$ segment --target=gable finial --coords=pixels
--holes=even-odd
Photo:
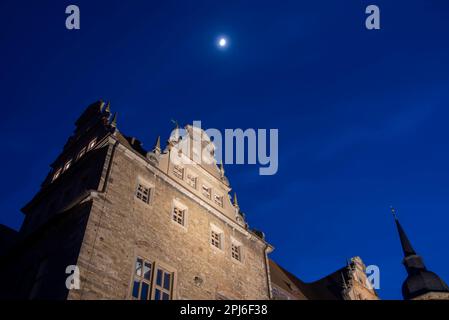
[[[157,140],[153,149],[153,152],[160,154],[161,152],[161,144],[160,140],[161,138],[162,137],[158,136]]]
[[[221,177],[224,177],[225,172],[223,162],[221,162],[220,165],[220,171]]]
[[[115,112],[112,119],[111,124],[112,127],[116,127],[117,125],[117,112]]]
[[[239,207],[238,203],[237,196],[236,192],[234,192],[233,203],[234,207]]]

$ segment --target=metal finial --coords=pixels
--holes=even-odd
[[[397,216],[396,209],[392,206],[390,206],[390,209],[393,216],[395,220],[397,220]]]
[[[238,207],[239,206],[238,203],[237,196],[235,192],[234,193],[233,203],[234,207]]]

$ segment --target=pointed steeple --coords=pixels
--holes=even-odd
[[[408,276],[404,282],[402,288],[402,292],[404,299],[408,300],[410,299],[414,299],[427,294],[438,293],[444,293],[449,295],[449,288],[440,277],[434,273],[426,269],[426,267],[421,256],[416,253],[398,219],[395,209],[391,207],[391,211],[394,217],[399,235],[404,256],[403,263],[406,269]]]
[[[234,192],[233,202],[233,206],[237,208],[239,207],[236,193]]]
[[[153,149],[153,152],[159,154],[161,153],[161,138],[159,135],[156,141],[155,145]]]
[[[391,207],[391,211],[395,220],[395,221],[400,239],[401,245],[403,250],[404,256],[405,257],[416,255],[416,253],[411,244],[405,232],[398,219],[395,208]]]

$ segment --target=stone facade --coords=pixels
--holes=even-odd
[[[233,203],[228,193],[232,190],[222,168],[214,162],[201,164],[191,161],[182,164],[182,174],[175,170],[169,155],[182,153],[179,145],[199,134],[201,148],[208,145],[207,152],[211,155],[211,143],[202,131],[194,132],[196,128],[188,127],[183,142],[181,136],[170,137],[165,150],[161,151],[160,138],[152,151],[145,151],[137,139],[124,136],[117,128],[117,116],[111,117],[109,106],[99,102],[90,106],[76,123],[77,127],[61,154],[52,165],[52,169],[39,192],[23,210],[26,215],[20,234],[19,244],[4,260],[2,268],[10,274],[26,274],[24,278],[14,277],[5,280],[10,289],[4,296],[14,298],[91,299],[270,299],[269,269],[267,255],[272,249],[261,233],[250,230],[238,206],[236,197]],[[66,290],[67,265],[75,265],[79,268],[80,289]],[[191,153],[182,155],[187,159],[193,159],[193,153],[200,151],[191,149]]]
[[[362,260],[356,256],[343,268],[315,282],[305,283],[270,259],[268,255],[273,249],[262,232],[250,229],[238,204],[236,194],[231,198],[231,187],[222,165],[216,163],[214,157],[215,147],[203,130],[193,127],[175,128],[162,151],[160,137],[152,150],[145,150],[138,139],[126,136],[117,129],[117,115],[111,114],[109,105],[99,101],[89,106],[76,122],[76,129],[54,162],[40,190],[22,210],[26,217],[18,234],[7,228],[0,228],[0,299],[219,299],[355,300],[378,300],[376,292],[369,285]],[[425,284],[433,286],[415,299],[447,299],[449,290],[444,282],[422,266],[420,275],[427,271]],[[402,229],[397,221],[408,269],[417,258]],[[67,286],[78,282],[67,282],[73,272],[67,266],[76,266],[80,281],[78,289],[68,290]]]

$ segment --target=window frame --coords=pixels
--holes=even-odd
[[[52,181],[54,181],[60,177],[62,173],[62,168],[58,168],[53,174]]]
[[[134,197],[139,200],[143,203],[147,205],[150,205],[152,201],[153,188],[152,184],[150,184],[144,181],[138,179],[136,189],[135,187]],[[148,200],[146,201],[140,197],[139,198],[139,194],[143,194],[143,196],[145,196],[143,192],[138,188],[142,187],[144,189],[148,189],[148,194],[147,196]]]
[[[174,300],[176,292],[176,270],[156,260],[145,258],[139,254],[134,256],[132,274],[129,287],[129,299],[131,300],[155,300],[156,294],[156,290],[159,290],[161,293],[160,297],[162,298],[164,293],[168,295],[168,300]],[[146,299],[142,299],[142,283],[148,284]],[[145,278],[144,266],[147,264],[151,266],[149,279]],[[138,260],[142,261],[141,273],[140,277],[137,273],[137,268],[136,268]],[[157,284],[158,278],[157,274],[160,269],[162,272],[162,280],[161,285]],[[165,288],[166,273],[170,276],[169,281],[169,289]],[[134,295],[136,279],[139,283],[137,297]]]
[[[222,253],[224,250],[224,234],[223,230],[222,230],[213,224],[211,224],[209,235],[209,240],[210,246],[217,250],[220,250]],[[218,244],[218,246],[214,244],[214,241],[218,241],[219,246]],[[214,237],[214,234],[218,235],[218,240]]]
[[[185,168],[180,165],[177,165],[175,164],[172,171],[174,176],[179,179],[182,180],[184,180],[185,172]]]
[[[177,225],[186,229],[187,229],[188,217],[188,207],[176,198],[174,200],[173,198],[170,214],[170,220]],[[182,224],[178,222],[178,221],[174,219],[175,212],[175,208],[183,212],[183,222]]]
[[[86,146],[84,147],[79,151],[77,156],[77,160],[81,159],[86,153],[87,152],[87,148]]]
[[[63,172],[67,171],[72,166],[73,160],[74,159],[70,159],[64,163]]]
[[[232,238],[231,239],[231,256],[232,260],[241,263],[243,263],[243,245],[238,241]],[[237,252],[238,258],[235,257],[234,248],[237,248]]]
[[[97,138],[93,138],[92,141],[91,139],[87,147],[87,151],[88,151],[92,150],[95,146],[97,142]]]
[[[212,199],[212,188],[207,186],[208,185],[202,184],[201,191],[203,196],[210,200]],[[210,192],[206,193],[205,193],[205,189],[206,189]]]
[[[224,206],[224,200],[223,196],[222,196],[218,194],[214,194],[214,199],[213,199],[215,204],[223,208]],[[221,200],[219,201],[217,201],[217,198]]]
[[[186,177],[186,181],[189,186],[196,190],[198,185],[198,176],[193,174],[194,173],[188,172],[187,171]],[[194,181],[193,185],[192,186],[191,182]]]

